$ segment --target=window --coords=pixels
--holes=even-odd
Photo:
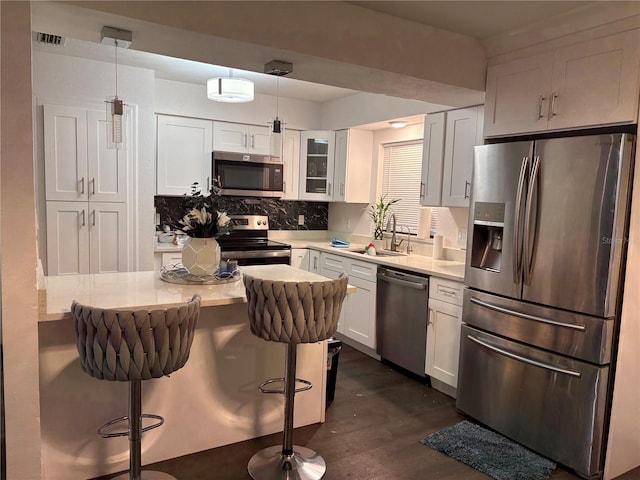
[[[423,140],[384,144],[382,195],[387,195],[387,200],[397,198],[401,200],[391,207],[396,217],[396,224],[408,226],[413,234],[417,233],[420,208],[420,192]],[[432,236],[434,232],[437,215],[437,209],[431,209],[431,220],[430,231]],[[397,226],[397,231],[401,230]]]

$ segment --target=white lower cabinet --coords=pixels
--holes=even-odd
[[[309,249],[292,248],[291,250],[290,265],[296,268],[309,271],[310,270],[309,265],[310,265],[309,258]]]
[[[459,349],[462,312],[462,302],[463,284],[431,276],[429,300],[429,317],[427,325],[426,365],[425,370],[427,375],[431,376],[433,388],[438,388],[437,382],[433,382],[434,379],[452,388],[447,389],[446,393],[455,395],[455,390],[457,386]]]
[[[375,333],[376,278],[377,264],[353,260],[337,255],[322,253],[320,257],[321,269],[319,274],[331,278],[337,278],[343,271],[349,275],[349,283],[357,288],[356,292],[347,296],[343,305],[338,327],[338,332],[349,338],[371,349],[375,349],[376,331]]]
[[[56,275],[121,272],[129,270],[128,259],[128,237],[126,204],[105,202],[68,202],[48,201],[47,206],[47,275]]]

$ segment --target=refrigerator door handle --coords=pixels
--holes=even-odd
[[[533,161],[532,166],[532,172],[530,177],[529,186],[527,194],[525,214],[524,225],[524,237],[523,242],[524,246],[522,259],[524,274],[524,281],[525,285],[530,285],[531,273],[533,258],[533,246],[531,240],[531,231],[533,200],[538,191],[538,177],[540,166],[540,157],[536,156]],[[534,218],[533,232],[535,233],[536,224],[535,226],[536,219]]]
[[[492,310],[514,316],[529,320],[552,325],[576,330],[584,332],[586,329],[585,325],[560,322],[529,314],[509,309],[487,302],[478,299],[474,297],[471,297],[470,302]]]
[[[579,378],[582,376],[581,372],[557,367],[549,364],[521,356],[502,349],[498,348],[468,334],[467,338],[473,342],[478,344],[492,351],[517,361],[559,373]]]
[[[513,266],[513,279],[514,283],[519,283],[522,275],[522,242],[520,238],[521,224],[521,215],[523,196],[524,185],[527,169],[528,171],[529,157],[525,155],[522,159],[522,163],[518,183],[515,207],[515,217],[514,221],[512,258]]]

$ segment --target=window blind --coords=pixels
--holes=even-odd
[[[390,210],[394,212],[396,217],[396,224],[408,226],[412,233],[417,233],[420,198],[421,169],[423,141],[412,141],[397,143],[385,144],[384,148],[382,193],[387,195],[387,200],[398,198],[400,201],[393,205]]]

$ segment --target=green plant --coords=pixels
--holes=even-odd
[[[376,203],[369,206],[369,211],[367,212],[373,221],[374,225],[374,239],[379,240],[383,240],[383,233],[386,219],[390,206],[401,200],[399,199],[393,199],[388,201],[386,200],[387,195],[381,195]]]

